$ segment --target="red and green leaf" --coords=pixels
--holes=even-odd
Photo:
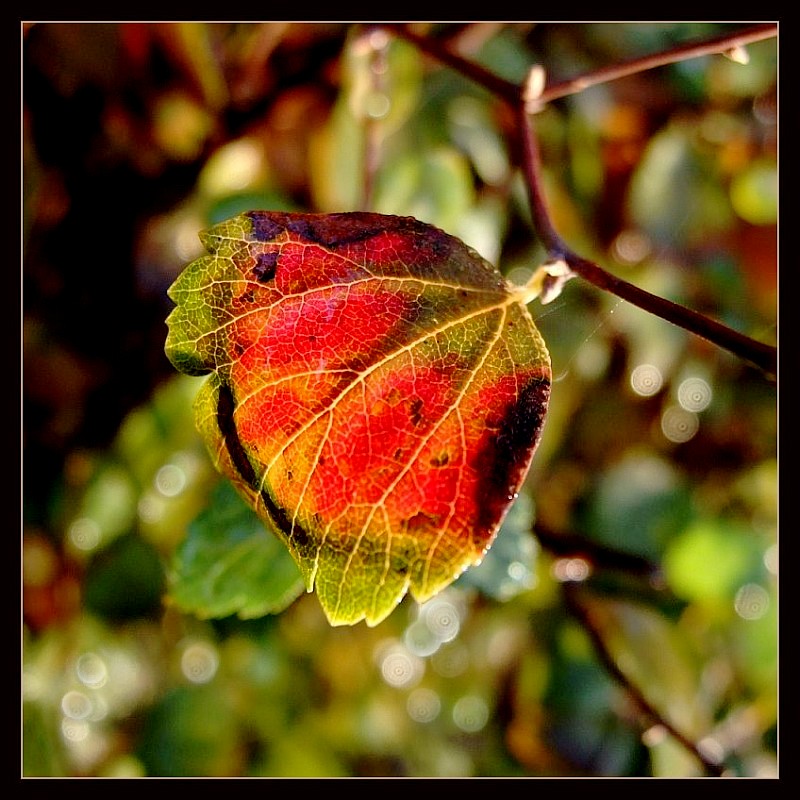
[[[196,401],[197,423],[215,463],[284,542],[300,568],[308,591],[315,590],[331,624],[379,623],[408,592],[423,603],[483,557],[525,478],[542,430],[549,397],[551,373],[548,351],[525,306],[526,297],[491,265],[453,236],[413,219],[368,213],[317,215],[255,211],[235,217],[200,235],[208,253],[188,266],[169,290],[176,307],[170,316],[166,353],[176,368],[191,375],[211,374]]]

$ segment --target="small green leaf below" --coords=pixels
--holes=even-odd
[[[304,586],[299,570],[291,556],[281,542],[267,530],[257,516],[244,502],[226,480],[216,487],[208,507],[190,524],[188,536],[176,554],[172,575],[171,598],[179,608],[203,618],[219,618],[235,614],[245,620],[284,610],[303,592]]]

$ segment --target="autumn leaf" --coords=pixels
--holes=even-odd
[[[315,590],[331,624],[380,623],[408,592],[423,603],[484,557],[525,478],[541,434],[549,398],[551,374],[548,351],[527,310],[530,294],[508,283],[498,270],[459,240],[416,219],[358,212],[322,215],[253,211],[220,224],[200,235],[208,254],[189,264],[168,292],[176,305],[168,319],[167,355],[176,368],[191,375],[211,374],[196,398],[196,419],[215,464],[290,549],[309,591]]]

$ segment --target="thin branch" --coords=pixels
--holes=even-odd
[[[770,375],[777,375],[777,348],[755,340],[698,313],[646,291],[605,271],[601,267],[571,250],[554,229],[541,188],[540,161],[535,133],[524,101],[525,90],[451,51],[434,40],[419,36],[403,26],[389,26],[391,30],[417,45],[421,51],[434,57],[485,87],[500,99],[512,105],[518,114],[520,127],[523,132],[523,164],[530,200],[533,225],[551,260],[564,260],[570,269],[594,285],[715,344],[752,363]],[[726,52],[750,42],[773,37],[777,34],[777,24],[765,24],[752,26],[704,42],[678,46],[662,53],[644,57],[593,72],[567,82],[544,88],[536,99],[537,106],[555,97],[579,91],[593,85],[666,64],[701,55]]]
[[[553,84],[544,90],[539,98],[542,104],[561,97],[575,94],[595,85],[612,81],[644,71],[689,59],[703,56],[725,53],[754,42],[774,38],[778,32],[778,24],[758,24],[697,43],[687,43],[657,54],[641,57],[594,71],[578,77]]]
[[[578,556],[588,561],[593,567],[614,570],[654,580],[660,578],[660,569],[657,564],[640,555],[629,553],[602,545],[578,533],[557,531],[538,520],[532,531],[543,548],[560,557]]]
[[[778,32],[778,24],[765,23],[750,26],[697,43],[686,43],[656,54],[636,58],[620,64],[598,69],[577,77],[556,83],[544,89],[539,98],[542,104],[566,96],[578,93],[592,86],[605,83],[658,67],[700,56],[725,53],[754,42],[774,38]],[[421,51],[453,69],[488,90],[494,95],[511,106],[516,108],[520,95],[520,86],[500,77],[478,64],[465,58],[433,39],[416,34],[405,25],[394,24],[385,26],[397,35],[415,44]]]
[[[526,111],[524,101],[518,104],[518,121],[523,133],[523,165],[534,227],[551,260],[564,260],[573,271],[594,285],[707,340],[754,364],[773,376],[777,371],[777,348],[752,339],[692,310],[644,290],[607,272],[593,262],[573,252],[555,230],[545,202],[540,179],[541,168],[537,141],[530,116]]]
[[[589,611],[577,598],[578,590],[574,584],[565,583],[563,587],[566,607],[579,622],[589,636],[599,659],[604,667],[614,679],[622,687],[635,703],[642,714],[666,730],[701,763],[707,774],[719,777],[725,772],[723,766],[707,758],[693,741],[679,730],[653,706],[640,689],[620,669],[607,647]]]
[[[386,25],[388,30],[412,43],[422,52],[445,64],[477,84],[482,86],[495,96],[510,105],[515,107],[520,95],[520,89],[518,85],[502,78],[476,63],[464,58],[445,46],[433,39],[416,34],[404,25]]]

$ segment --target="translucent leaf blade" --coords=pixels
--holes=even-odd
[[[197,402],[197,422],[217,466],[285,542],[332,624],[380,623],[408,591],[422,603],[483,557],[526,475],[543,427],[550,391],[549,353],[518,293],[495,268],[455,238],[413,219],[365,213],[318,215],[252,211],[213,228],[202,237],[209,254],[190,264],[169,291],[177,306],[168,319],[167,354],[176,368],[195,374],[212,373]]]

